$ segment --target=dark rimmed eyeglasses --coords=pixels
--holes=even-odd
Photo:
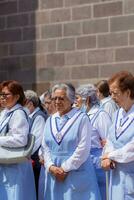
[[[0,98],[9,98],[7,97],[12,95],[13,94],[9,93],[0,93]]]
[[[53,99],[54,101],[59,100],[60,101],[64,101],[66,99],[63,97],[53,97]]]
[[[119,97],[121,94],[119,91],[110,91],[110,95],[113,96]]]

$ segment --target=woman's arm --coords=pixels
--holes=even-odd
[[[10,120],[9,125],[9,131],[7,135],[5,136],[1,136],[0,139],[0,146],[11,147],[21,147],[26,145],[27,143],[28,136],[27,138],[27,136],[29,132],[29,124],[26,118],[25,114],[23,110],[19,110],[19,109],[15,111],[14,112]]]
[[[42,160],[44,160],[44,164],[47,171],[49,171],[50,166],[55,164],[52,162],[50,150],[45,141],[45,133],[48,128],[49,130],[50,120],[49,122],[50,118],[47,119],[47,120],[44,128],[42,141],[41,146],[39,151],[39,155]]]
[[[112,122],[110,117],[108,113],[104,111],[101,111],[98,115],[98,116],[93,126],[95,126],[96,130],[97,129],[101,139],[106,139],[108,134],[109,128],[111,126]]]
[[[117,162],[122,163],[127,163],[133,161],[134,161],[134,137],[132,140],[121,148],[114,150],[110,152],[109,153],[107,156],[108,158]]]
[[[107,153],[106,152],[106,151],[105,152],[102,157],[102,163],[101,161],[102,167],[106,170],[107,170],[111,168],[111,162],[113,165],[113,167],[116,167],[116,163],[127,163],[133,161],[134,161],[134,139],[132,139],[132,141],[128,143],[121,148],[117,149],[112,149],[111,147],[111,152],[109,147],[109,150],[107,149],[105,149],[108,150]]]
[[[42,141],[44,128],[45,126],[45,122],[44,118],[40,115],[38,115],[35,119],[32,125],[31,132],[30,130],[31,134],[33,134],[35,137],[35,142],[34,147],[32,153],[33,154],[40,146]]]
[[[69,171],[78,169],[87,159],[89,156],[90,149],[91,145],[91,138],[92,128],[89,119],[87,115],[84,115],[84,116],[81,122],[79,129],[79,140],[78,145],[71,157],[64,162],[63,162],[61,166],[62,168],[65,172],[69,172]]]

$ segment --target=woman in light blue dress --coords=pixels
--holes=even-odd
[[[89,84],[87,85],[82,85],[78,88],[77,89],[77,95],[81,96],[82,99],[85,99],[84,103],[83,101],[84,106],[81,107],[83,107],[85,106],[87,111],[89,111],[87,113],[91,121],[92,128],[91,143],[91,150],[90,152],[92,161],[94,166],[98,184],[100,191],[102,199],[103,200],[107,199],[106,198],[106,179],[105,172],[101,167],[101,158],[103,147],[105,143],[107,137],[107,133],[109,128],[111,124],[111,119],[109,115],[102,107],[100,108],[98,103],[98,99],[96,95],[96,89],[93,84]]]
[[[36,190],[37,198],[38,196],[38,186],[41,167],[41,163],[39,162],[39,158],[38,154],[40,146],[42,141],[44,128],[47,117],[47,115],[46,111],[42,106],[38,96],[36,92],[32,90],[27,90],[23,93],[25,93],[26,102],[25,103],[25,107],[28,111],[29,112],[30,126],[30,133],[34,135],[35,137],[35,141],[31,156],[33,168],[35,181]]]
[[[29,125],[26,113],[23,109],[24,97],[23,89],[19,83],[15,81],[5,81],[1,83],[0,99],[1,105],[4,109],[1,114],[0,119],[0,146],[9,147],[13,148],[16,147],[22,147],[26,145],[29,131]],[[27,162],[12,164],[0,164],[0,199],[3,200],[36,200],[33,171],[32,169],[31,162],[29,161],[25,161]]]
[[[47,120],[45,128],[44,141],[43,139],[42,147],[45,163],[46,170],[45,171],[45,189],[44,200],[93,200],[100,200],[100,195],[93,166],[90,160],[89,151],[90,151],[91,135],[91,126],[87,115],[76,108],[72,108],[74,101],[75,95],[74,91],[66,84],[60,84],[54,86],[53,91],[53,99],[54,97],[56,107],[58,112],[53,115]]]
[[[110,173],[109,200],[113,200],[117,199],[122,200],[134,200],[134,76],[128,72],[123,71],[114,75],[109,81],[110,86],[110,90],[112,97],[115,101],[121,108],[116,112],[113,123],[109,131],[109,135],[105,150],[103,155],[102,162],[102,167],[106,170],[113,169]]]

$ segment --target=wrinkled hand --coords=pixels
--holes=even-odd
[[[57,180],[60,181],[64,181],[68,173],[67,172],[63,172],[65,171],[60,167],[57,167],[53,165],[51,167],[50,165],[49,172],[53,175],[54,175]]]
[[[107,158],[103,160],[101,160],[101,165],[104,170],[109,170],[110,168],[111,160]]]
[[[108,158],[108,154],[104,154],[102,157],[101,161],[101,165],[104,170],[114,169],[115,167],[115,162],[112,160]]]

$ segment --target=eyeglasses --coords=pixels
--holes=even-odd
[[[111,96],[117,96],[117,97],[121,95],[121,93],[117,91],[110,91]]]
[[[9,93],[0,93],[0,98],[6,98],[4,99],[9,98],[7,97],[12,95],[13,94]]]
[[[56,101],[56,100],[63,101],[66,99],[62,97],[54,97],[53,100]]]
[[[48,104],[47,105],[51,104],[51,101],[46,101],[45,100],[44,105]]]

